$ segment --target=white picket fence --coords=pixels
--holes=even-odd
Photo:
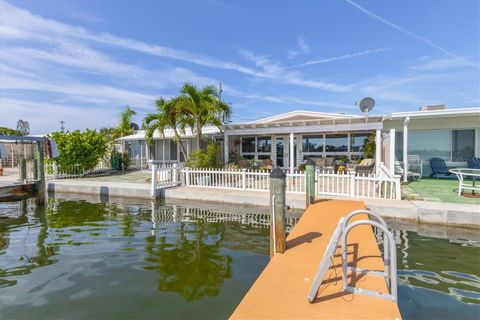
[[[180,163],[162,164],[156,161],[148,161],[151,165],[151,196],[154,197],[157,195],[158,190],[160,190],[169,187],[177,186],[181,184],[181,176],[182,164]]]
[[[106,161],[100,161],[96,167],[92,169],[88,170],[84,170],[80,164],[76,164],[68,166],[59,166],[54,162],[45,164],[45,175],[46,179],[67,179],[83,177],[85,176],[103,174],[112,171],[110,164]]]
[[[245,169],[235,170],[219,168],[170,168],[156,169],[163,170],[163,180],[158,177],[159,181],[164,181],[159,186],[181,185],[189,187],[210,188],[242,190],[263,191],[269,191],[269,178],[270,172],[261,170],[249,170]],[[327,171],[316,171],[316,195],[323,196],[356,197],[367,198],[400,199],[400,177],[377,176],[373,175],[358,176],[353,173],[349,174],[336,173]],[[295,171],[295,173],[286,173],[286,192],[291,193],[305,193],[306,179],[305,173]],[[175,177],[174,181],[171,177]]]

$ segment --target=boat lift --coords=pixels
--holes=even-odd
[[[307,296],[308,302],[313,303],[320,287],[327,272],[333,264],[333,259],[338,246],[341,245],[342,251],[341,257],[342,273],[342,285],[343,291],[352,293],[361,294],[393,301],[397,301],[397,270],[396,247],[394,238],[383,218],[370,210],[356,210],[341,218],[330,240],[320,264],[316,275]],[[349,233],[355,228],[362,225],[371,225],[382,231],[384,236],[383,247],[383,258],[385,267],[383,271],[379,271],[357,268],[353,266],[348,266],[348,244],[347,242]],[[385,293],[368,290],[356,287],[348,284],[348,272],[384,277],[389,291]],[[373,220],[361,220],[353,222],[349,224],[350,218],[360,214],[366,214]]]

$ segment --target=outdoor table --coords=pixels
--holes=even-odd
[[[465,189],[472,190],[472,193],[475,194],[475,191],[480,191],[480,187],[476,187],[476,178],[480,177],[480,169],[464,168],[459,168],[455,169],[451,169],[450,172],[454,173],[457,177],[459,181],[459,187],[458,196],[462,195],[462,191]],[[473,178],[472,179],[472,184],[465,183],[465,178],[469,177]]]

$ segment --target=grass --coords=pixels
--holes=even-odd
[[[413,199],[431,201],[457,203],[480,204],[480,196],[478,191],[477,195],[473,196],[470,190],[466,190],[462,196],[458,196],[458,180],[454,179],[434,179],[426,178],[419,181],[414,181],[402,186],[402,194],[408,199]],[[477,181],[477,185],[480,185],[480,181]]]

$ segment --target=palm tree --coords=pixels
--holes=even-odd
[[[180,91],[181,95],[175,100],[176,109],[191,118],[186,123],[191,127],[193,132],[196,134],[197,146],[199,149],[202,135],[202,130],[205,125],[211,125],[216,126],[221,130],[220,126],[231,116],[231,109],[230,105],[221,101],[217,91],[214,86],[207,86],[199,90],[196,86],[190,83],[185,83]]]
[[[185,133],[185,128],[187,124],[187,119],[176,108],[177,103],[175,98],[167,101],[163,98],[158,98],[156,101],[156,105],[157,113],[151,114],[147,114],[143,121],[143,126],[145,129],[145,139],[149,144],[153,144],[153,134],[157,129],[163,136],[166,128],[171,128],[174,132],[175,136],[175,140],[178,144],[185,160],[187,156],[183,143],[180,138],[179,131],[183,134]]]
[[[115,129],[114,136],[116,138],[122,137],[133,133],[133,129],[131,128],[131,124],[132,118],[136,113],[135,111],[131,109],[128,105],[126,105],[120,115],[120,120],[118,125]]]

